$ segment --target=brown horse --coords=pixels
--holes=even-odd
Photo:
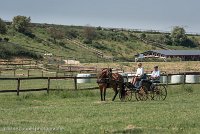
[[[124,87],[124,80],[122,76],[123,75],[121,75],[117,73],[112,73],[112,69],[110,68],[104,68],[97,76],[97,82],[99,86],[101,98],[101,101],[105,101],[106,91],[107,88],[113,88],[113,89],[115,93],[114,97],[113,97],[112,101],[114,101],[119,91],[120,91],[121,97],[124,97],[125,90]]]

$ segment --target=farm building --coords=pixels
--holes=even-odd
[[[200,50],[149,50],[151,51],[147,51],[137,55],[135,56],[138,57],[134,59],[137,61],[140,59],[147,58],[159,58],[164,59],[165,62],[169,57],[170,59],[175,58],[179,58],[180,60],[187,61],[200,61]]]

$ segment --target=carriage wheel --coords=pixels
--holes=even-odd
[[[166,86],[162,85],[159,85],[155,86],[155,87],[153,91],[153,100],[165,100],[167,96],[167,91]]]
[[[132,97],[132,90],[130,90],[130,89],[126,87],[125,90],[126,91],[125,94],[125,101],[131,101]]]
[[[151,100],[154,100],[154,90],[155,86],[152,87],[151,85],[150,88],[148,95],[149,94]]]
[[[139,101],[146,101],[148,98],[148,91],[147,87],[143,86],[142,86],[139,91],[137,91],[135,92],[135,96],[138,102]]]

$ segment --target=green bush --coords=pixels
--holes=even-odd
[[[39,42],[37,43],[42,43],[43,41],[43,40],[39,38],[35,38],[35,41]]]
[[[33,39],[33,38],[37,37],[30,31],[24,31],[24,35],[25,35]]]
[[[9,41],[9,38],[4,38],[4,41],[7,42]]]
[[[61,41],[61,42],[58,43],[59,45],[63,47],[64,45],[65,47],[65,43]]]
[[[100,25],[98,28],[97,26],[97,30],[100,30],[98,31],[102,30],[102,28]]]
[[[6,43],[0,43],[0,58],[5,59],[9,59],[15,57],[26,57],[36,59],[40,59],[43,57],[40,55],[35,53],[20,46],[16,44]]]
[[[5,34],[7,30],[6,25],[6,24],[0,17],[0,34]]]
[[[143,39],[147,37],[145,33],[141,33],[140,35],[140,39],[141,38]]]
[[[96,42],[90,45],[93,47],[101,50],[106,50],[111,52],[113,50],[105,45],[100,44],[99,42]]]
[[[112,33],[107,37],[111,37],[109,38],[114,41],[121,42],[127,41],[130,39],[123,33]]]
[[[83,43],[88,44],[92,44],[92,40],[87,38],[85,39],[84,39]]]
[[[66,31],[66,36],[71,39],[76,38],[79,36],[79,32],[75,30],[71,29],[73,30]]]

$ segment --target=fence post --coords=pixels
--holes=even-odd
[[[50,83],[50,78],[48,76],[48,81],[47,92],[49,95]]]
[[[22,59],[22,66],[23,68],[24,61]]]
[[[56,77],[58,77],[58,71],[56,71]]]
[[[74,80],[74,85],[76,91],[77,89],[77,77],[75,75]]]
[[[28,68],[28,78],[30,75],[30,70]]]
[[[169,79],[169,74],[167,74],[167,83],[166,83],[168,87]]]
[[[60,65],[58,64],[57,66],[56,77],[58,77],[58,74],[60,70],[59,67],[60,69]]]
[[[20,78],[18,78],[17,91],[17,95],[19,96],[20,84]]]
[[[16,69],[14,69],[14,78],[16,75]]]
[[[8,64],[9,60],[8,62],[7,60],[6,65],[8,69],[8,65],[9,63]]]
[[[42,77],[44,77],[43,70],[42,71]]]

